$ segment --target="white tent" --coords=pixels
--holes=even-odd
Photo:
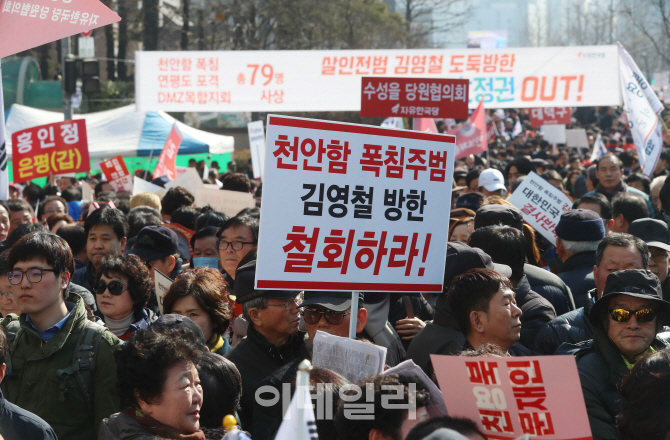
[[[88,114],[74,115],[74,119],[86,119],[89,155],[92,158],[108,158],[119,155],[130,157],[139,156],[148,156],[153,148],[155,156],[160,154],[169,133],[171,126],[175,120],[164,112],[137,113],[134,105]],[[234,138],[202,131],[177,122],[177,125],[184,137],[178,154],[190,154],[208,152],[212,154],[232,153],[234,146]],[[11,133],[32,127],[63,121],[64,117],[62,113],[41,110],[14,103],[6,113],[7,149],[10,161],[12,155]]]

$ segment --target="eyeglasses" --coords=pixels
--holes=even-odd
[[[0,291],[0,297],[5,298],[9,298],[11,294],[11,292],[5,291]]]
[[[614,321],[619,322],[628,322],[633,314],[635,316],[637,322],[650,322],[654,320],[657,316],[656,312],[652,309],[648,308],[642,309],[635,311],[625,310],[627,309],[616,308],[618,309],[610,309],[609,312],[610,316]]]
[[[231,242],[223,240],[220,240],[218,245],[218,249],[221,250],[227,250],[229,246],[231,246],[233,250],[238,251],[242,249],[245,244],[255,244],[254,242],[250,242],[236,241]]]
[[[305,308],[302,313],[306,323],[312,325],[317,324],[320,320],[322,315],[325,317],[326,321],[332,325],[339,325],[343,323],[344,317],[351,314],[351,312],[338,312],[328,309],[322,310],[311,308]]]
[[[286,311],[290,311],[295,307],[301,303],[302,303],[303,299],[303,294],[299,294],[294,297],[286,299],[282,303],[278,304],[266,304],[269,306],[282,306],[284,307]]]
[[[127,286],[117,280],[111,281],[107,283],[103,280],[99,280],[95,286],[95,290],[96,294],[104,294],[108,288],[110,293],[115,296],[121,295]]]
[[[21,283],[23,279],[24,273],[30,283],[39,283],[42,279],[42,273],[46,271],[56,273],[55,269],[49,269],[31,268],[26,271],[15,270],[7,273],[9,282],[13,285],[17,285]]]

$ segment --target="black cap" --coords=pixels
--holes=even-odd
[[[668,226],[664,221],[649,218],[637,219],[631,223],[627,232],[632,235],[637,237],[644,241],[648,246],[655,247],[670,251],[670,230]]]
[[[444,289],[448,288],[455,277],[462,274],[471,269],[480,268],[485,268],[494,270],[504,275],[509,278],[512,274],[512,270],[509,266],[492,262],[491,257],[479,248],[473,248],[460,242],[449,242],[445,264],[444,285]]]
[[[584,241],[598,241],[605,237],[605,230],[603,222],[599,215],[593,211],[584,209],[574,209],[566,211],[562,214],[555,229],[556,236],[562,240],[583,242]]]
[[[256,260],[252,260],[236,269],[236,273],[233,293],[237,303],[241,304],[260,297],[271,299],[286,299],[295,297],[301,291],[271,290],[255,290],[255,282]]]
[[[484,196],[479,193],[468,193],[460,195],[457,199],[456,204],[456,208],[467,208],[476,211],[480,207],[483,202]]]
[[[160,259],[170,255],[174,255],[179,253],[179,240],[177,234],[170,229],[164,226],[146,226],[138,233],[135,247],[127,252],[128,255],[136,255],[144,261],[152,261]]]
[[[484,227],[489,226],[500,225],[509,226],[517,229],[523,231],[523,216],[521,211],[514,206],[494,204],[483,206],[476,211],[475,224],[475,230]]]
[[[664,312],[665,317],[669,316],[670,308],[670,304],[662,299],[662,290],[658,277],[650,271],[639,269],[628,269],[610,273],[607,278],[606,284],[601,298],[594,304],[589,313],[589,319],[594,326],[601,326],[600,318],[603,312],[608,307],[610,298],[620,295],[625,295],[638,298],[652,300],[659,309]]]
[[[165,183],[166,184],[170,181],[168,177],[166,176],[161,176],[151,180],[152,185],[153,184],[159,186],[163,188],[165,187]]]
[[[202,345],[206,345],[206,340],[203,332],[199,325],[198,325],[189,318],[181,315],[173,314],[167,314],[159,317],[155,322],[151,324],[151,328],[158,328],[162,327],[167,328],[180,327],[192,332],[198,341],[202,343]]]
[[[304,301],[297,307],[303,307],[313,305],[318,305],[337,312],[344,312],[351,306],[352,298],[352,292],[332,291],[304,291]],[[359,305],[363,304],[364,298],[362,293],[358,294]]]

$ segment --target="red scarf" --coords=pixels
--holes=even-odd
[[[141,425],[143,429],[152,434],[165,439],[186,440],[206,440],[206,436],[201,429],[191,434],[183,434],[170,427],[159,422],[150,416],[135,408],[128,407],[124,409],[123,413],[135,420]]]

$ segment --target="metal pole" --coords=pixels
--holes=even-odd
[[[70,37],[67,37],[60,40],[61,48],[61,52],[62,60],[61,58],[63,84],[64,86],[65,78],[65,60],[71,55],[71,51]],[[63,111],[65,120],[72,120],[72,108],[71,95],[67,93],[63,89]]]
[[[349,337],[354,340],[356,337],[357,318],[358,308],[359,292],[352,291],[352,295],[350,320],[349,333]]]
[[[146,180],[148,172],[149,167],[151,163],[153,156],[155,143],[158,135],[158,133],[156,133],[152,146],[149,158],[146,169],[144,175],[143,179]]]

